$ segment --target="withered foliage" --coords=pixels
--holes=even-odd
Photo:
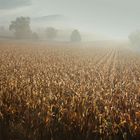
[[[101,48],[95,47],[82,47],[66,45],[59,45],[55,46],[39,44],[28,44],[4,43],[0,45],[0,139],[3,140],[130,140],[138,140],[140,135],[140,56],[137,55],[129,51],[128,49],[112,47]]]

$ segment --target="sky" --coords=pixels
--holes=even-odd
[[[28,16],[34,19],[45,16],[58,15],[60,15],[62,21],[62,16],[64,21],[62,24],[65,24],[65,26],[72,26],[75,28],[77,28],[82,31],[93,33],[101,34],[108,37],[113,38],[120,39],[124,39],[128,37],[129,33],[135,30],[140,29],[140,0],[0,0],[0,25],[8,23],[12,20],[19,16]],[[56,19],[59,20],[59,18]]]

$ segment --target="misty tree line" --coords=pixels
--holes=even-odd
[[[14,32],[14,35],[16,39],[32,39],[37,40],[39,39],[39,35],[35,32],[32,32],[30,25],[30,18],[28,17],[17,17],[16,20],[12,21],[11,22],[10,27],[9,25],[9,30]],[[45,31],[44,31],[46,35],[46,39],[50,40],[54,40],[57,36],[58,30],[53,27],[47,27]],[[70,41],[75,42],[80,42],[81,40],[81,36],[79,31],[75,29],[75,30],[72,31],[70,37]]]
[[[17,17],[16,20],[10,22],[12,23],[9,25],[9,29],[11,32],[12,30],[16,39],[31,39],[38,40],[40,38],[37,32],[33,32],[31,29],[30,24],[30,18],[28,17]],[[135,30],[137,31],[132,32],[128,37],[131,43],[134,47],[140,47],[140,30]],[[56,39],[58,35],[58,30],[53,27],[47,27],[44,32],[46,36],[46,37],[47,40],[51,40],[52,41]],[[72,31],[70,37],[69,37],[71,42],[80,42],[82,40],[80,32],[76,29]],[[4,27],[0,27],[0,30],[3,31],[4,31]]]

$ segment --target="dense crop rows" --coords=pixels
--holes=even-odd
[[[138,140],[140,135],[140,56],[124,48],[110,47],[85,47],[65,45],[56,46],[23,44],[6,44],[4,43],[0,45],[0,139],[3,140],[78,140],[130,140],[134,139]]]

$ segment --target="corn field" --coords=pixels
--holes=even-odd
[[[82,46],[66,44],[53,45],[26,43],[0,43],[0,140],[139,140],[140,138],[140,55],[132,51],[124,46],[118,45],[101,47],[89,45]]]

